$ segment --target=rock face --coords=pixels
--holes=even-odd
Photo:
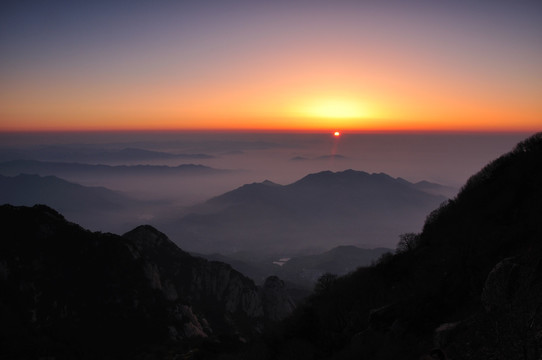
[[[269,320],[278,321],[283,319],[292,313],[295,308],[295,305],[293,301],[286,291],[284,282],[275,276],[270,276],[265,281],[262,291],[264,313]]]
[[[519,265],[514,262],[513,258],[506,258],[497,264],[489,273],[483,289],[481,299],[486,311],[491,311],[506,310],[506,308],[512,305],[511,302],[513,298],[515,286],[518,284]]]
[[[542,352],[542,343],[540,335],[542,331],[542,317],[540,303],[542,296],[542,268],[539,263],[542,256],[542,247],[539,245],[522,254],[504,259],[496,264],[488,275],[481,296],[481,300],[484,310],[463,321],[457,326],[440,332],[447,341],[441,341],[438,345],[443,348],[451,359],[459,358],[468,360],[497,358],[508,359],[539,359]],[[436,335],[442,330],[442,326],[437,330]]]
[[[218,262],[212,262],[199,258],[194,257],[181,250],[162,233],[148,225],[139,227],[123,235],[124,238],[131,240],[136,250],[141,256],[144,261],[145,273],[150,285],[154,288],[160,290],[166,298],[173,301],[179,299],[182,293],[183,300],[192,303],[205,304],[229,313],[240,313],[252,318],[263,317],[263,311],[262,304],[258,289],[253,282],[243,276],[228,265]]]
[[[152,353],[166,345],[179,353],[188,351],[201,341],[224,342],[225,337],[231,341],[252,336],[260,330],[265,322],[262,292],[252,281],[225,264],[193,257],[176,246],[163,234],[149,226],[141,226],[122,236],[110,234],[93,233],[65,220],[59,213],[45,206],[19,207],[5,205],[0,207],[2,235],[0,245],[0,357],[17,359],[46,357],[65,358],[129,358],[133,356]],[[279,297],[274,307],[282,309],[281,317],[286,313]]]

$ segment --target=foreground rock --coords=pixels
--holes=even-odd
[[[141,226],[121,237],[111,234],[93,233],[65,220],[61,215],[46,206],[18,207],[3,205],[0,210],[3,234],[0,241],[0,357],[18,359],[51,357],[56,359],[99,358],[169,358],[194,350],[217,349],[243,342],[261,331],[266,322],[262,292],[252,281],[225,264],[194,257],[178,248],[166,236],[150,226]],[[285,297],[273,301],[289,301]],[[279,303],[274,305],[284,310]]]

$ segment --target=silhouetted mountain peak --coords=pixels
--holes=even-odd
[[[384,173],[375,173],[371,174],[363,171],[359,171],[350,169],[338,172],[324,171],[308,175],[290,185],[297,187],[301,185],[305,186],[309,185],[318,186],[343,186],[349,184],[353,184],[362,185],[367,183],[396,181],[397,180]],[[402,183],[398,181],[397,184]]]
[[[46,216],[59,220],[65,221],[65,220],[64,216],[54,209],[46,205],[42,204],[37,204],[33,206],[34,209],[39,210],[39,212]],[[12,205],[8,205],[6,206],[10,206]],[[17,207],[12,207],[15,208]]]
[[[9,204],[1,205],[10,211],[17,212],[31,212],[37,219],[41,218],[56,222],[67,222],[64,216],[54,209],[46,205],[42,204],[36,204],[30,208],[14,206]]]
[[[267,180],[264,180],[261,184],[268,186],[276,187],[277,186],[283,186],[279,184],[278,184],[266,179]]]
[[[396,242],[399,234],[421,227],[426,214],[447,198],[440,195],[429,194],[383,173],[375,174],[350,169],[340,172],[324,171],[308,175],[290,185],[279,185],[269,181],[247,184],[187,210],[179,224],[166,225],[167,232],[173,236],[185,250],[198,252],[215,251],[227,254],[239,251],[275,252],[279,250],[304,251],[313,248],[324,249],[343,244],[381,244],[385,246]]]
[[[133,238],[142,238],[151,239],[159,241],[164,241],[164,239],[167,239],[167,236],[158,230],[154,227],[150,225],[140,225],[125,234],[125,236]]]
[[[261,199],[269,196],[270,192],[273,193],[283,187],[282,185],[274,183],[268,180],[262,182],[256,182],[244,185],[236,189],[223,194],[209,200],[207,203],[219,203],[234,202],[251,201]]]
[[[140,246],[151,247],[164,247],[175,248],[176,250],[180,250],[166,235],[159,231],[151,225],[141,225],[123,235],[122,236],[131,240]]]

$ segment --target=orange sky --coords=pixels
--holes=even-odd
[[[5,26],[14,36],[2,38],[2,48],[10,50],[0,61],[0,131],[157,129],[344,130],[412,130],[539,131],[542,127],[542,55],[540,14],[516,13],[507,8],[485,9],[477,13],[469,9],[434,8],[425,10],[374,6],[368,9],[352,5],[323,8],[305,5],[287,11],[280,4],[272,8],[240,7],[224,13],[206,8],[191,8],[193,17],[180,21],[184,9],[163,7],[108,23],[97,10],[84,12],[82,24],[36,25],[34,31],[20,32],[13,22]],[[23,21],[29,12],[17,13],[13,16]],[[96,29],[96,22],[106,27],[103,33]],[[64,16],[70,16],[75,9],[67,9]]]

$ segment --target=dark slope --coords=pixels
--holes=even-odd
[[[175,246],[164,234],[149,226],[141,226],[121,237],[113,234],[93,233],[67,221],[55,211],[45,206],[19,207],[5,205],[0,207],[2,235],[0,246],[0,357],[4,359],[26,359],[49,358],[61,359],[132,358],[161,359],[174,358],[196,347],[203,351],[238,343],[241,336],[247,338],[263,327],[265,312],[283,314],[291,309],[291,300],[277,288],[271,304],[266,303],[265,294],[248,279],[225,264],[193,257]],[[283,305],[276,299],[286,299]]]
[[[384,174],[370,174],[360,171],[348,170],[335,173],[328,171],[309,175],[294,183],[286,186],[277,185],[269,181],[245,185],[237,189],[212,199],[194,208],[177,222],[163,227],[184,248],[191,251],[231,253],[237,251],[286,254],[308,248],[324,250],[340,245],[372,246],[376,244],[387,245],[394,244],[400,233],[420,229],[427,213],[446,199],[441,196],[432,195],[418,189],[412,184],[402,179],[396,179]]]
[[[285,323],[281,331],[268,336],[266,346],[271,358],[288,359],[417,359],[437,348],[429,359],[441,359],[438,354],[444,354],[449,359],[538,359],[542,353],[542,312],[540,308],[542,299],[542,134],[538,134],[521,143],[511,152],[494,161],[471,178],[456,198],[428,215],[422,234],[406,236],[396,255],[383,256],[377,265],[359,270],[345,277],[321,279],[318,292]]]

